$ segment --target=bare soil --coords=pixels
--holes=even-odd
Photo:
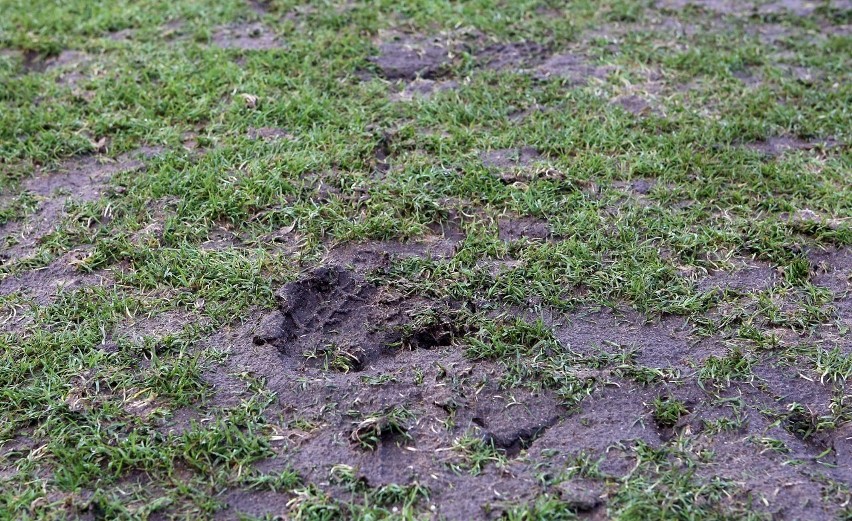
[[[162,149],[154,147],[148,147],[113,158],[93,155],[76,158],[61,164],[58,168],[43,172],[29,178],[22,183],[22,190],[33,194],[38,199],[38,208],[22,221],[12,221],[0,225],[0,238],[12,239],[12,245],[0,253],[0,264],[32,255],[43,238],[53,231],[67,216],[65,209],[69,202],[82,203],[94,201],[106,195],[108,183],[112,176],[118,173],[138,170],[144,167],[144,159],[150,158],[160,153]]]
[[[224,49],[251,50],[269,50],[281,48],[283,44],[279,39],[272,29],[259,22],[254,23],[238,24],[234,24],[218,28],[213,32],[212,39],[213,44]]]
[[[441,76],[453,59],[454,46],[441,36],[426,37],[401,33],[388,35],[388,39],[378,44],[378,55],[371,57],[370,61],[374,63],[382,77],[389,80],[404,80],[411,81],[418,78],[433,79]]]

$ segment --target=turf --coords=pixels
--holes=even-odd
[[[685,0],[525,1],[183,1],[2,0],[0,15],[0,519],[454,519],[569,520],[852,519],[852,193],[852,38],[849,2]]]

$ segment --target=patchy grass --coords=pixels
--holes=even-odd
[[[6,1],[0,23],[0,382],[0,519],[118,518],[349,519],[576,519],[587,515],[617,519],[840,519],[848,517],[852,362],[852,218],[849,11],[839,2],[602,1],[326,1],[266,0],[110,2]],[[288,302],[280,287],[328,265],[342,266],[354,282],[347,286],[314,276],[316,301]],[[357,342],[342,343],[341,316],[365,332]],[[297,329],[341,342],[295,342]]]

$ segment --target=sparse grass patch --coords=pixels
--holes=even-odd
[[[653,416],[656,423],[661,427],[666,428],[670,428],[675,426],[680,418],[690,412],[684,403],[676,399],[669,397],[656,397],[651,405],[653,409]]]
[[[350,434],[350,441],[360,448],[368,450],[375,450],[381,441],[387,437],[399,436],[404,440],[410,439],[407,424],[413,417],[413,413],[402,406],[395,406],[385,411],[368,415],[363,419],[357,422]]]

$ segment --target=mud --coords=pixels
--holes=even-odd
[[[385,357],[393,357],[398,348],[431,348],[448,346],[463,332],[456,329],[450,317],[451,306],[434,308],[422,301],[406,301],[403,296],[390,293],[362,281],[354,272],[337,267],[319,269],[307,279],[284,287],[277,295],[280,305],[280,317],[276,314],[266,318],[254,339],[255,345],[269,345],[275,347],[288,363],[304,363],[326,368],[330,367],[343,372],[364,370]],[[402,331],[412,313],[431,311],[438,315],[436,322],[411,331]]]
[[[612,103],[620,107],[626,111],[636,116],[642,116],[649,115],[655,112],[655,111],[651,103],[643,97],[634,94],[619,96],[613,99]]]
[[[811,280],[815,285],[826,287],[837,295],[843,295],[852,292],[852,248],[842,248],[816,251],[809,253],[809,259],[813,269]]]
[[[83,274],[75,267],[86,254],[84,250],[68,252],[45,267],[26,271],[0,279],[0,296],[16,293],[31,299],[36,303],[43,306],[52,303],[59,293],[93,285],[105,286],[112,283],[112,276],[108,273]]]
[[[430,488],[429,509],[450,520],[497,518],[507,505],[547,492],[562,498],[579,514],[604,519],[608,503],[606,481],[627,477],[636,465],[633,449],[638,442],[657,448],[685,433],[695,438],[697,446],[714,452],[705,480],[720,472],[768,502],[761,509],[802,515],[813,510],[796,497],[781,497],[772,491],[799,479],[805,487],[819,487],[811,477],[820,465],[815,459],[829,447],[835,447],[827,462],[843,461],[849,455],[841,432],[804,436],[794,427],[803,421],[786,410],[794,402],[823,415],[831,396],[830,388],[772,361],[755,365],[752,383],[733,383],[730,388],[702,387],[685,379],[709,356],[725,356],[728,348],[713,338],[696,342],[690,324],[683,318],[665,316],[650,320],[631,310],[544,314],[564,349],[581,356],[609,355],[641,366],[669,370],[675,379],[644,385],[614,367],[586,370],[597,383],[590,396],[568,409],[550,392],[500,386],[501,368],[487,361],[471,362],[463,356],[464,332],[451,317],[464,303],[439,302],[404,294],[370,281],[370,273],[405,255],[424,255],[422,245],[397,245],[391,257],[380,243],[333,250],[327,260],[348,265],[327,264],[280,288],[278,310],[256,314],[243,324],[216,334],[208,343],[230,350],[226,365],[205,376],[217,392],[212,402],[218,406],[232,405],[247,397],[245,384],[231,375],[247,372],[263,379],[278,398],[270,415],[291,419],[280,432],[283,441],[275,457],[258,465],[259,469],[293,468],[307,481],[325,483],[324,490],[337,499],[350,500],[349,492],[328,482],[333,465],[349,465],[368,486],[419,483]],[[222,519],[234,519],[237,512],[270,512],[284,495],[238,492],[227,494],[228,509],[220,513]],[[603,478],[575,478],[543,486],[541,472],[555,475],[576,463],[578,457],[596,461]],[[652,402],[659,396],[682,401],[688,410],[673,426],[659,426],[654,418]],[[461,439],[485,442],[496,455],[474,472],[459,443]],[[789,453],[766,452],[755,440],[767,437],[783,440]],[[365,447],[357,442],[379,424],[375,445]],[[388,414],[400,408],[406,412],[393,429]],[[713,422],[738,424],[734,430],[715,432]],[[736,398],[746,406],[737,414],[729,403]],[[782,465],[790,457],[804,460],[798,467]],[[831,470],[830,475],[839,480],[845,470]]]
[[[709,291],[713,290],[722,291],[728,290],[745,293],[765,290],[772,286],[779,278],[777,271],[770,266],[753,261],[749,262],[742,261],[737,263],[733,271],[718,271],[710,273],[698,281],[696,290],[701,291]]]
[[[45,70],[59,70],[60,74],[57,80],[60,84],[72,87],[77,85],[80,81],[93,77],[86,69],[95,59],[82,52],[71,50],[65,50],[56,57],[49,59],[45,62]]]
[[[247,4],[250,9],[256,14],[261,16],[269,13],[273,6],[271,0],[247,0]]]

